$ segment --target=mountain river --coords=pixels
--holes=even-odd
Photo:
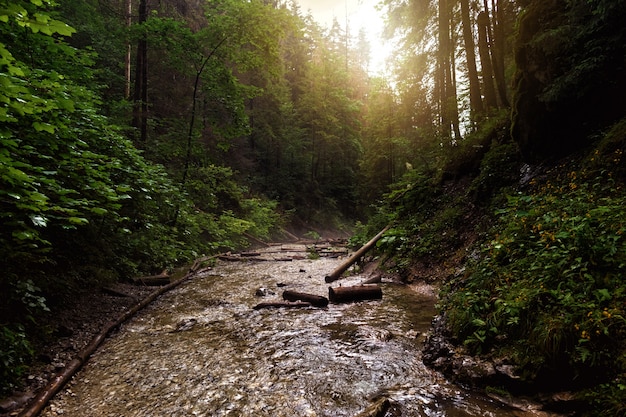
[[[42,412],[42,416],[105,417],[166,416],[357,416],[381,398],[389,398],[390,407],[384,416],[411,416],[444,417],[480,416],[497,417],[543,415],[509,408],[487,397],[455,386],[422,364],[420,350],[434,314],[435,293],[426,285],[409,286],[382,281],[383,300],[330,305],[325,307],[252,309],[260,302],[282,301],[281,293],[284,289],[327,296],[329,287],[356,285],[364,278],[357,275],[327,285],[323,279],[344,260],[330,257],[308,259],[305,246],[284,245],[267,250],[262,261],[219,262],[210,271],[197,275],[161,297],[125,324],[103,344],[84,367]]]

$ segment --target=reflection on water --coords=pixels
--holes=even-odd
[[[63,392],[56,397],[41,415],[107,416],[355,416],[379,397],[389,398],[392,405],[387,416],[486,416],[501,417],[519,415],[485,399],[460,390],[423,366],[420,359],[420,344],[434,314],[433,297],[396,284],[383,283],[383,300],[329,306],[325,308],[252,310],[253,306],[262,301],[279,301],[283,288],[327,296],[328,290],[324,278],[342,261],[337,259],[301,260],[290,261],[221,263],[206,275],[199,276],[162,297],[124,326],[119,333],[110,338]],[[350,285],[359,282],[358,277],[339,281],[331,285]],[[261,286],[276,294],[260,297],[254,294]]]

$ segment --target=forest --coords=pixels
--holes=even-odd
[[[386,76],[370,73],[371,51],[364,33],[352,34],[339,22],[324,28],[293,0],[0,0],[0,293],[0,394],[15,390],[37,356],[37,347],[53,334],[39,324],[71,297],[99,286],[184,265],[201,256],[245,248],[257,241],[279,240],[291,234],[312,238],[341,231],[356,247],[388,225],[392,226],[376,246],[383,267],[411,281],[440,270],[440,316],[446,338],[469,355],[503,361],[515,367],[518,392],[574,390],[580,415],[626,415],[626,238],[626,162],[626,0],[381,0],[379,6],[385,15],[385,36],[395,47]]]

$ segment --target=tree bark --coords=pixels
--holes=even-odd
[[[449,29],[447,17],[447,0],[438,0],[438,39],[437,70],[439,113],[439,122],[442,135],[445,138],[451,138],[452,134],[450,116],[449,118],[447,93],[448,89],[447,82],[449,71]]]
[[[493,109],[497,108],[497,100],[493,77],[493,70],[491,62],[489,43],[489,17],[485,11],[479,13],[478,17],[479,51],[482,71],[483,85],[485,98],[485,102],[487,109]]]
[[[133,98],[134,103],[133,116],[133,127],[139,131],[138,143],[145,146],[147,138],[147,78],[147,37],[144,33],[138,43],[136,58],[134,95]],[[138,23],[141,24],[145,22],[147,18],[147,0],[141,0],[138,9],[139,18]]]
[[[356,252],[346,261],[337,268],[329,275],[325,276],[325,282],[328,283],[338,280],[343,273],[353,264],[372,248],[376,243],[391,226],[392,225],[388,225],[369,241]]]
[[[507,95],[505,75],[504,50],[505,49],[504,28],[504,9],[502,3],[507,2],[500,0],[496,2],[492,0],[492,7],[494,16],[493,19],[492,55],[494,71],[494,75],[501,104],[505,108],[510,106]]]
[[[307,302],[314,306],[319,307],[326,307],[329,301],[326,297],[305,293],[298,292],[289,290],[285,290],[282,295],[284,300],[291,301],[302,301]]]
[[[339,303],[366,300],[382,299],[382,291],[380,287],[376,285],[359,285],[361,286],[341,287],[329,287],[329,300],[333,303]]]
[[[129,38],[126,45],[125,70],[125,99],[130,100],[131,84],[131,58],[132,48],[131,43]],[[132,25],[132,0],[126,0],[126,19],[127,29],[129,32]]]
[[[461,13],[466,61],[468,73],[469,84],[471,116],[473,123],[484,110],[480,88],[480,83],[476,63],[475,47],[471,21],[470,17],[469,0],[461,0]]]

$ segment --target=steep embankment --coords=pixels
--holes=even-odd
[[[477,242],[466,248],[462,239],[456,243],[464,252],[461,262],[446,278],[441,297],[440,314],[427,345],[425,361],[463,383],[525,393],[566,390],[575,391],[577,412],[587,415],[620,415],[625,412],[626,354],[626,286],[622,280],[626,262],[626,198],[623,153],[626,146],[626,121],[614,125],[596,146],[556,163],[533,167],[526,165],[515,186],[493,189],[489,197],[490,204],[473,214],[485,217],[464,220],[463,226],[480,225],[491,227],[474,229]],[[498,148],[494,146],[484,159],[479,175],[474,178],[470,190],[475,189],[480,177],[491,178],[499,174],[485,163]],[[456,205],[438,209],[440,213],[457,209],[467,214],[469,193],[456,195]],[[412,241],[419,247],[425,236],[416,234]],[[436,264],[445,266],[448,258],[439,256]],[[440,254],[454,248],[448,245]],[[438,232],[444,235],[448,233],[444,228]]]

